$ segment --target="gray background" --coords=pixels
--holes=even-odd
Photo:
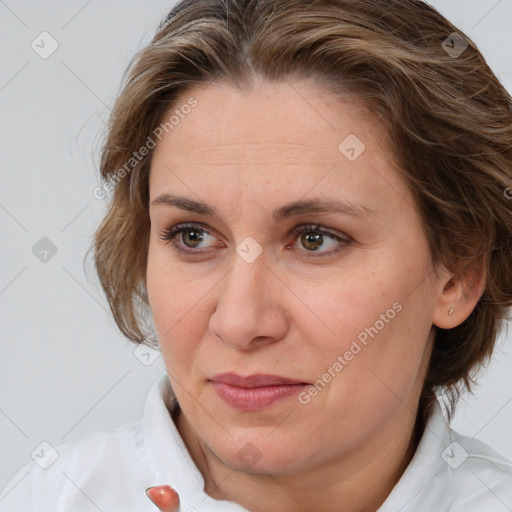
[[[0,490],[5,486],[43,440],[53,445],[95,431],[125,424],[139,419],[149,387],[165,370],[159,354],[133,354],[135,346],[123,338],[113,322],[90,262],[84,267],[83,258],[107,205],[93,196],[93,190],[98,184],[98,148],[107,114],[119,89],[121,77],[130,58],[151,39],[158,24],[175,2],[163,1],[36,1],[0,0],[0,111],[2,121],[0,125],[0,224],[2,230],[0,288],[1,333],[0,382]],[[499,341],[496,354],[474,397],[464,396],[452,425],[457,431],[481,439],[511,459],[512,391],[512,340],[504,335]],[[511,32],[512,0],[438,0],[431,3],[475,41],[508,90],[512,90]],[[58,48],[47,60],[40,57],[30,45],[45,30],[58,42]],[[31,250],[45,236],[58,248],[45,264]]]

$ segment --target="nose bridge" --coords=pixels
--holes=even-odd
[[[254,259],[246,259],[243,252],[239,253],[240,248],[247,249],[242,242],[237,249],[237,254],[233,254],[233,261],[223,283],[219,289],[216,308],[210,320],[210,329],[213,335],[218,337],[228,344],[243,349],[250,348],[257,342],[253,341],[258,337],[258,343],[275,341],[284,335],[286,323],[278,298],[278,291],[274,293],[275,288],[270,281],[276,279],[269,267],[268,262],[262,252]],[[249,243],[249,252],[252,250]]]
[[[262,307],[265,301],[266,287],[265,287],[267,279],[266,275],[268,271],[266,264],[261,261],[248,264],[244,262],[239,258],[236,258],[237,260],[233,267],[231,278],[234,291],[242,297],[249,301],[253,309]]]

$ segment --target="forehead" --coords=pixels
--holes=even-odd
[[[255,147],[264,143],[268,152],[276,148],[277,156],[289,146],[288,158],[293,157],[294,146],[300,146],[305,152],[314,154],[317,159],[326,150],[330,150],[326,157],[338,156],[340,139],[353,132],[363,139],[367,131],[375,129],[377,122],[362,102],[354,97],[335,95],[309,79],[292,83],[288,81],[274,82],[257,81],[250,89],[240,89],[227,84],[217,82],[196,86],[181,92],[164,118],[169,119],[171,114],[182,109],[193,99],[198,104],[186,114],[180,116],[179,124],[163,134],[166,146],[185,151],[192,148],[196,156],[215,147],[217,159],[225,154],[230,161],[237,157],[237,145],[243,143],[245,147],[239,149],[242,157],[250,150],[250,156],[255,158],[264,154]]]
[[[213,188],[218,189],[218,197],[226,204],[235,197],[249,195],[249,190],[261,200],[286,193],[288,199],[299,199],[311,190],[315,196],[338,191],[347,201],[358,202],[367,196],[374,195],[374,202],[384,202],[387,194],[404,188],[396,172],[383,129],[361,102],[349,97],[336,96],[312,82],[284,82],[277,83],[259,82],[250,90],[241,90],[226,84],[215,83],[197,86],[181,92],[164,118],[164,123],[172,114],[179,115],[179,122],[166,132],[154,151],[150,176],[150,193],[153,198],[167,188],[178,188],[185,192],[193,184],[197,196],[210,195]],[[192,100],[197,104],[191,109],[182,107]]]

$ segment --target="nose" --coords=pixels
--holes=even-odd
[[[210,332],[224,343],[239,350],[252,350],[267,344],[274,343],[284,337],[288,327],[288,321],[284,305],[286,301],[286,288],[270,267],[263,253],[256,260],[249,263],[237,254],[234,255],[232,267],[217,288],[218,292],[217,306],[210,319],[209,326]]]

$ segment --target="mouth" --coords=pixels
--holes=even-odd
[[[292,397],[311,384],[275,375],[260,374],[256,374],[245,377],[232,373],[223,373],[215,376],[208,381],[222,400],[235,409],[251,412],[259,411],[270,406],[280,400]]]

